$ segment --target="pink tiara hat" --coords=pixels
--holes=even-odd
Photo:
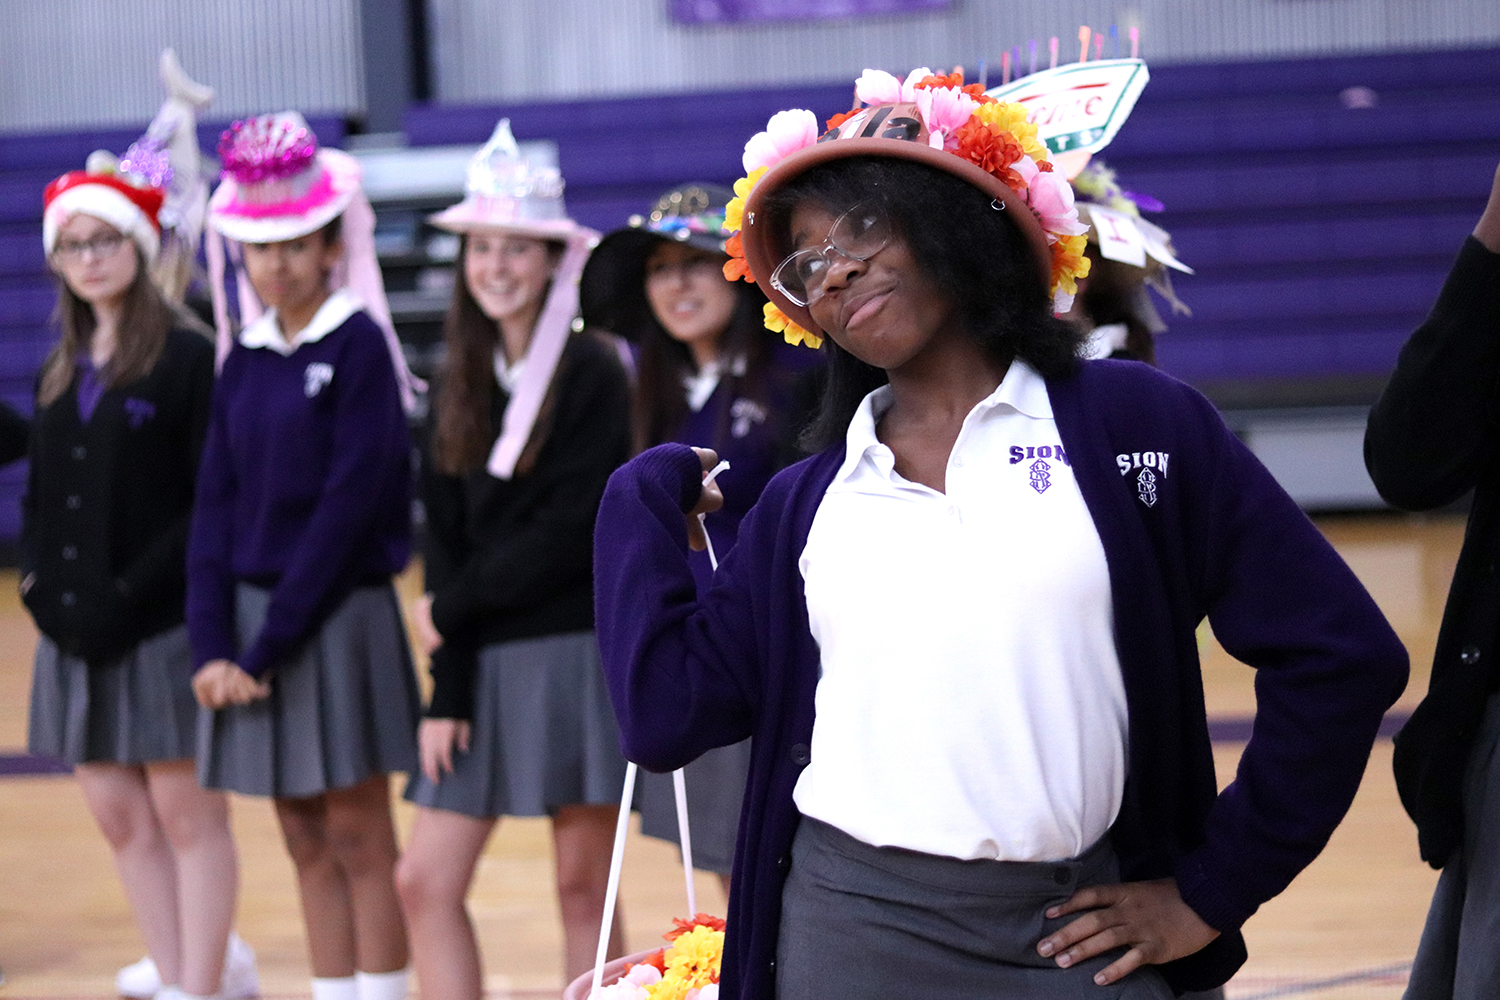
[[[501,119],[487,143],[476,152],[467,169],[464,200],[428,218],[433,225],[452,232],[465,233],[478,230],[511,232],[536,238],[566,241],[580,235],[589,235],[597,241],[598,234],[567,217],[563,196],[564,181],[556,167],[534,164],[522,153],[511,131],[509,119]]]
[[[361,187],[362,168],[354,158],[341,151],[321,147],[301,114],[288,111],[236,122],[222,136],[218,149],[223,169],[222,180],[210,199],[208,224],[214,235],[207,247],[221,366],[231,347],[232,335],[225,283],[226,259],[232,260],[236,272],[240,325],[248,325],[265,310],[242,267],[239,245],[285,242],[315,233],[340,216],[344,256],[329,278],[330,290],[346,288],[355,294],[386,338],[407,413],[415,412],[425,384],[410,372],[393,325],[374,246],[375,214]]]
[[[590,253],[599,240],[599,233],[568,218],[563,201],[564,182],[557,168],[533,164],[523,155],[511,131],[508,119],[501,119],[488,142],[476,152],[467,170],[464,200],[428,219],[433,225],[459,234],[504,233],[562,244],[563,253],[553,273],[549,290],[526,353],[526,364],[506,406],[501,431],[487,461],[487,471],[497,478],[509,480],[532,432],[579,311],[579,281]]]

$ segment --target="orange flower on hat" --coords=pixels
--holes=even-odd
[[[831,131],[838,128],[846,121],[860,113],[864,109],[856,107],[848,111],[837,114],[826,120],[826,130]]]
[[[957,143],[954,152],[999,179],[1014,190],[1021,191],[1026,187],[1024,177],[1010,166],[1025,155],[1021,146],[1009,132],[996,132],[978,119],[972,119],[953,133]]]
[[[782,333],[786,342],[793,346],[804,344],[813,349],[820,348],[822,341],[821,337],[805,329],[793,321],[773,303],[767,302],[763,308],[764,326],[769,330]]]
[[[725,279],[729,281],[742,280],[753,283],[755,279],[745,259],[742,238],[742,234],[737,232],[725,241],[724,249],[729,258],[723,266],[723,272]]]
[[[1037,127],[1027,119],[1028,111],[1018,103],[997,101],[980,106],[974,115],[995,131],[1010,133],[1025,152],[1040,164],[1048,159],[1046,147],[1038,140]]]

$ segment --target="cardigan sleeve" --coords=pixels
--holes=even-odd
[[[1431,312],[1403,348],[1393,375],[1370,415],[1365,441],[1365,462],[1380,495],[1397,507],[1423,511],[1452,502],[1474,487],[1500,448],[1500,256],[1469,236]]]
[[[689,446],[669,444],[647,450],[612,475],[601,506],[595,538],[596,618],[603,665],[626,757],[651,770],[664,771],[682,766],[709,749],[737,742],[752,734],[752,707],[757,701],[755,617],[764,610],[770,584],[764,563],[774,535],[770,492],[742,523],[739,542],[720,565],[714,584],[700,601],[689,564],[684,512],[695,503],[701,488],[701,464]]]
[[[384,344],[370,323],[370,335],[350,337],[337,369],[342,383],[336,386],[331,462],[320,493],[299,545],[272,592],[262,629],[240,658],[239,666],[255,677],[280,660],[315,628],[347,574],[360,545],[369,541],[381,514],[389,507],[391,490],[409,498],[410,454],[409,434],[392,363]]]
[[[234,624],[234,582],[230,557],[233,535],[233,514],[237,483],[228,443],[227,420],[228,401],[236,375],[237,355],[232,352],[212,389],[209,414],[195,488],[195,496],[187,547],[187,594],[186,613],[195,670],[212,660],[236,660],[238,653]]]
[[[1256,712],[1252,733],[1232,783],[1216,798],[1208,815],[1206,842],[1180,859],[1175,872],[1184,900],[1212,926],[1224,932],[1237,928],[1265,901],[1280,893],[1319,853],[1347,811],[1357,791],[1383,714],[1401,693],[1407,680],[1407,653],[1364,588],[1327,541],[1249,451],[1211,413],[1202,419],[1216,441],[1217,467],[1191,520],[1203,525],[1200,589],[1215,636],[1231,655],[1255,668]]]
[[[423,450],[421,493],[426,517],[424,539],[424,590],[431,594],[451,582],[466,558],[465,516],[466,504],[462,479],[439,472],[433,467],[430,446]],[[473,653],[456,637],[449,637],[431,656],[428,669],[433,682],[432,694],[425,713],[428,718],[472,718],[474,676],[477,666]]]
[[[149,604],[165,591],[179,592],[192,516],[190,509],[162,530],[117,577],[117,588],[130,606],[137,607]],[[183,421],[186,431],[180,458],[183,481],[193,483],[197,474],[209,423],[214,375],[214,353],[208,341],[195,337],[195,348],[178,373],[186,383],[182,389]]]
[[[563,358],[569,368],[559,392],[559,419],[545,447],[545,493],[525,520],[462,551],[460,563],[435,586],[432,612],[434,624],[445,639],[459,637],[473,622],[531,606],[576,580],[589,564],[595,519],[605,482],[626,453],[628,442],[628,385],[618,361],[602,352]]]
[[[0,401],[0,466],[6,465],[27,455],[31,424],[29,420],[8,403]]]

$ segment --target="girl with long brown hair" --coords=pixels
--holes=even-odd
[[[483,993],[480,953],[464,900],[481,850],[501,815],[550,817],[569,980],[590,965],[598,942],[612,836],[625,766],[601,674],[593,628],[592,529],[607,476],[629,453],[627,381],[615,346],[592,331],[570,332],[577,309],[577,279],[595,234],[565,217],[558,172],[526,162],[504,122],[470,169],[468,197],[433,221],[464,236],[435,398],[423,493],[427,516],[426,596],[417,607],[418,632],[432,657],[433,694],[420,730],[421,769],[406,793],[420,808],[397,874],[423,996],[475,1000]],[[622,951],[617,921],[613,953]]]

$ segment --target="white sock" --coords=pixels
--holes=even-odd
[[[369,973],[361,971],[356,973],[358,1000],[405,1000],[408,990],[410,971],[409,967],[391,972],[381,973]]]
[[[176,987],[171,988],[176,990],[175,996],[175,1000],[218,1000],[223,995],[219,993],[207,996],[202,996],[189,993]],[[162,1000],[160,993],[157,1000]]]
[[[313,1000],[359,1000],[359,990],[354,976],[326,978],[313,977],[312,982],[312,992]]]

